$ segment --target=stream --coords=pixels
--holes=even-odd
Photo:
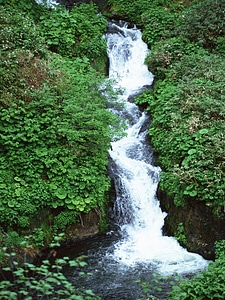
[[[126,136],[112,143],[110,153],[110,173],[115,185],[116,195],[113,206],[110,210],[111,231],[91,237],[85,238],[65,247],[60,255],[66,255],[72,259],[81,255],[87,255],[87,266],[84,271],[92,273],[92,276],[78,276],[78,270],[71,268],[65,269],[65,275],[77,286],[93,290],[101,299],[134,300],[140,298],[141,294],[140,286],[135,281],[139,279],[150,281],[153,277],[153,273],[158,273],[164,275],[171,275],[177,273],[183,276],[193,274],[207,267],[208,262],[199,255],[188,251],[180,246],[174,237],[163,236],[162,229],[166,215],[161,211],[160,204],[156,196],[156,192],[161,169],[154,165],[154,158],[152,149],[147,138],[147,133],[150,123],[149,116],[132,102],[133,96],[138,94],[145,88],[150,88],[155,78],[144,63],[145,58],[149,51],[146,44],[142,40],[141,32],[136,28],[129,28],[125,22],[112,23],[109,26],[107,37],[109,64],[109,78],[114,80],[114,88],[120,90],[119,101],[125,104],[123,109],[111,109],[117,114],[126,118],[127,125]],[[162,291],[158,291],[153,288],[152,293],[160,299],[167,299],[168,285],[165,281]]]

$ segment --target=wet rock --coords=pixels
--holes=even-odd
[[[99,222],[101,219],[101,212],[96,209],[93,210],[86,214],[84,213],[80,215],[80,222],[77,223],[69,226],[65,229],[67,239],[80,238],[93,235],[99,233]]]
[[[214,245],[215,241],[225,239],[225,217],[219,217],[214,215],[211,208],[207,207],[204,202],[194,200],[190,199],[185,203],[184,207],[177,207],[174,203],[172,198],[167,195],[159,189],[158,192],[158,198],[159,198],[162,210],[168,214],[166,218],[163,230],[165,235],[174,236],[176,235],[178,224],[182,223],[184,226],[184,232],[187,241],[187,245],[181,245],[186,247],[188,251],[198,253],[207,259],[215,259],[215,250]]]

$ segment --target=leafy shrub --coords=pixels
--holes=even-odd
[[[42,58],[46,56],[46,51],[43,38],[40,37],[40,32],[38,27],[35,23],[33,19],[26,14],[12,7],[5,7],[1,6],[0,13],[0,20],[1,24],[0,35],[0,40],[1,58],[0,65],[0,102],[4,105],[10,105],[15,102],[15,98],[19,99],[22,97],[26,102],[30,99],[27,93],[26,89],[40,88],[40,86],[47,77],[46,63]]]
[[[177,13],[173,10],[172,6],[168,3],[160,5],[158,5],[153,1],[151,9],[146,9],[148,10],[144,11],[141,17],[142,24],[143,28],[143,37],[144,41],[148,43],[148,44],[152,49],[152,46],[164,39],[171,37],[174,35],[174,29],[175,29],[177,25],[178,17]]]
[[[42,30],[42,34],[47,42],[49,49],[64,56],[83,56],[84,54],[90,59],[94,59],[102,56],[106,58],[106,43],[102,36],[105,33],[107,24],[106,19],[101,15],[97,13],[97,7],[93,4],[88,5],[82,4],[74,7],[71,11],[66,10],[65,8],[60,6],[55,9],[49,14],[43,14],[40,18],[41,20],[40,25]]]
[[[108,3],[110,12],[114,15],[115,14],[128,21],[135,24],[143,29],[143,35],[144,39],[148,42],[150,46],[158,41],[162,38],[173,35],[173,31],[176,26],[178,19],[178,12],[184,9],[187,3],[183,3],[187,1],[161,0],[140,0],[132,2],[128,0],[125,1],[121,0],[109,0]]]
[[[134,23],[138,25],[140,25],[142,13],[149,9],[150,5],[149,0],[140,0],[133,2],[132,2],[128,0],[109,0],[107,4],[111,6],[111,11],[112,11],[114,15],[115,13],[122,17],[124,19]]]
[[[158,154],[158,162],[164,169],[161,175],[160,186],[174,197],[174,202],[178,205],[182,205],[187,198],[206,201],[207,205],[214,207],[215,214],[223,211],[225,184],[223,177],[224,167],[224,140],[223,138],[225,113],[224,108],[224,86],[222,82],[224,63],[223,59],[215,55],[209,55],[201,51],[188,56],[184,55],[177,61],[173,63],[171,68],[165,74],[165,79],[156,83],[155,90],[146,93],[140,96],[138,102],[144,102],[148,103],[148,109],[153,116],[151,127],[149,131],[153,145]]]
[[[22,12],[31,17],[35,20],[38,20],[38,18],[45,10],[44,6],[40,5],[39,6],[35,0],[22,0],[18,1],[14,0],[0,0],[0,5],[4,6],[15,12],[15,16],[17,12]]]
[[[169,68],[173,66],[174,63],[180,60],[183,56],[188,55],[192,55],[201,51],[199,46],[184,39],[180,37],[175,37],[171,38],[168,38],[164,40],[159,41],[152,47],[151,52],[147,57],[146,60],[149,69],[156,77],[156,79],[164,79],[166,73]]]
[[[0,93],[0,147],[0,200],[0,223],[4,228],[18,226],[24,230],[31,225],[36,226],[38,212],[48,209],[70,209],[76,215],[101,206],[106,200],[106,195],[110,182],[107,177],[106,170],[108,162],[108,151],[113,133],[112,128],[119,129],[117,117],[107,110],[106,95],[109,101],[116,101],[115,94],[111,93],[108,84],[102,84],[104,79],[91,66],[91,62],[85,55],[81,58],[72,59],[64,58],[59,55],[38,51],[44,49],[43,38],[39,38],[39,31],[33,20],[19,11],[4,7],[0,14],[4,29],[0,33],[4,58],[1,62]],[[106,23],[102,16],[96,16],[96,9],[92,4],[88,12],[88,6],[80,5],[67,17],[73,19],[72,14],[75,14],[80,27],[79,36],[89,27],[87,43],[91,41],[90,36],[95,34],[95,30],[101,35]],[[41,231],[36,234],[37,244],[43,244],[43,235]],[[70,14],[64,10],[50,11],[48,15]],[[95,21],[95,29],[91,29]]]
[[[54,219],[54,227],[56,230],[56,231],[60,229],[62,230],[62,229],[66,228],[66,226],[70,225],[76,222],[78,214],[76,211],[67,210],[59,213]]]
[[[202,271],[195,276],[188,280],[180,278],[178,284],[174,284],[172,291],[169,295],[169,299],[176,300],[180,300],[197,299],[201,300],[210,299],[225,299],[225,285],[224,281],[225,271],[224,248],[224,241],[219,241],[221,242],[217,242],[216,250],[216,254],[217,258],[214,262],[210,262],[207,270]]]
[[[186,11],[182,17],[183,19],[183,23],[178,29],[178,33],[188,38],[192,41],[197,43],[202,46],[213,50],[217,41],[218,37],[223,37],[225,33],[225,28],[224,24],[225,20],[225,4],[224,0],[213,1],[213,0],[206,0],[198,2]]]
[[[106,108],[106,101],[97,89],[97,73],[89,67],[88,63],[79,59],[73,62],[63,60],[63,73],[67,69],[70,73],[64,87],[60,83],[61,95],[57,95],[53,88],[44,86],[42,90],[30,91],[31,102],[20,101],[8,107],[3,107],[0,113],[1,117],[1,167],[2,173],[0,194],[3,200],[1,204],[2,215],[1,222],[9,222],[12,226],[22,216],[32,215],[39,208],[48,206],[54,208],[62,206],[79,211],[87,212],[105,201],[105,193],[110,185],[105,173],[108,160],[107,150],[110,146],[110,131],[109,124],[114,122],[115,117]],[[60,62],[57,58],[54,63],[58,65]],[[70,68],[73,63],[73,72]]]
[[[4,243],[6,247],[8,247],[10,249],[16,249],[14,248],[20,246],[20,245],[23,240],[23,238],[15,231],[9,231],[4,239]]]
[[[40,227],[38,228],[34,228],[32,234],[31,239],[31,243],[34,248],[41,249],[43,248],[45,244],[44,243],[46,237],[44,232],[42,228]]]
[[[181,242],[181,245],[186,247],[187,245],[187,238],[186,238],[184,225],[182,222],[178,224],[176,234],[175,232],[175,237],[180,244]]]
[[[16,49],[29,50],[36,54],[44,52],[44,41],[40,33],[39,27],[29,15],[11,6],[9,7],[0,5],[0,20],[1,24],[0,35],[0,46],[2,51],[4,51],[3,54],[8,51],[12,51]]]
[[[12,262],[10,267],[4,267],[2,272],[9,272],[13,275],[11,280],[4,278],[0,283],[0,299],[65,299],[88,300],[99,300],[100,298],[94,295],[94,293],[90,290],[86,290],[72,285],[63,274],[62,269],[65,266],[84,268],[86,264],[80,257],[75,260],[71,260],[67,257],[57,258],[52,265],[49,260],[43,260],[40,266],[32,263],[24,262],[23,266],[19,265],[15,258],[15,253],[7,253],[4,247],[4,256]],[[82,274],[86,274],[83,271]],[[3,277],[4,273],[2,273]]]
[[[217,52],[223,54],[224,56],[225,52],[225,37],[218,37],[216,41],[215,42],[215,47]]]

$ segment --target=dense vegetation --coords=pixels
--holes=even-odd
[[[225,122],[225,87],[223,75],[225,68],[225,0],[184,1],[168,0],[140,0],[133,2],[126,0],[109,0],[111,11],[132,22],[138,24],[142,29],[144,39],[148,44],[151,52],[146,61],[150,69],[155,76],[155,83],[153,91],[147,91],[135,100],[140,104],[145,104],[152,118],[149,135],[157,155],[158,163],[162,168],[160,183],[160,189],[164,190],[174,201],[177,206],[183,206],[187,200],[201,201],[205,203],[219,219],[224,217],[225,181],[224,173],[225,169],[225,142],[224,138]],[[173,288],[168,298],[181,300],[188,299],[224,299],[224,264],[224,241],[216,242],[216,261],[210,264],[208,270],[201,273],[190,280],[179,279],[173,283]],[[144,294],[142,299],[154,299],[151,283],[142,282]]]
[[[0,1],[0,50],[1,54],[0,69],[0,210],[0,263],[2,267],[9,263],[9,267],[1,268],[0,299],[100,299],[90,291],[74,287],[62,273],[63,266],[67,264],[78,269],[86,264],[82,260],[71,261],[67,258],[57,259],[54,263],[44,259],[40,266],[30,263],[29,257],[33,256],[46,246],[54,247],[60,244],[50,242],[60,240],[60,234],[66,227],[79,221],[81,213],[87,213],[93,209],[101,215],[100,220],[104,222],[107,200],[107,194],[110,184],[107,174],[108,158],[108,151],[115,129],[119,137],[120,126],[116,116],[106,108],[117,100],[109,84],[105,82],[106,43],[102,35],[106,32],[107,20],[99,14],[95,5],[77,5],[69,12],[63,7],[48,8],[33,1],[23,1]],[[80,276],[87,275],[82,271]],[[54,249],[50,252],[54,256]]]
[[[136,101],[140,104],[147,103],[147,109],[152,116],[152,122],[149,134],[154,148],[158,155],[158,162],[163,169],[161,174],[160,187],[173,197],[176,205],[182,206],[185,200],[189,198],[205,202],[209,206],[213,208],[214,213],[222,217],[224,216],[225,180],[224,174],[225,163],[224,159],[225,147],[224,137],[225,119],[224,101],[225,87],[223,80],[225,65],[224,57],[225,53],[224,45],[225,41],[225,1],[165,1],[160,0],[152,1],[148,8],[149,1],[135,1],[135,6],[128,1],[117,1],[111,0],[114,9],[126,17],[130,16],[131,22],[137,22],[143,29],[143,36],[151,49],[151,53],[146,60],[150,70],[155,74],[155,83],[154,90],[145,92]]]
[[[0,10],[0,21],[1,25],[0,36],[1,45],[0,80],[0,193],[0,239],[2,244],[16,245],[20,235],[32,232],[31,244],[35,247],[41,248],[48,243],[55,234],[76,221],[81,212],[87,213],[93,208],[104,214],[104,206],[107,201],[107,193],[110,183],[106,173],[108,161],[108,151],[113,134],[113,128],[119,131],[117,119],[107,108],[106,97],[108,102],[117,100],[108,85],[103,83],[106,58],[106,42],[102,37],[106,30],[107,20],[97,13],[97,9],[93,4],[87,5],[83,4],[75,6],[69,13],[64,7],[58,6],[54,9],[49,9],[30,1],[23,0],[23,5],[5,1]]]
[[[216,253],[216,258],[215,262],[210,262],[207,270],[200,272],[193,276],[188,279],[181,276],[175,274],[171,276],[163,276],[157,273],[153,273],[153,277],[150,282],[146,282],[140,279],[136,281],[141,285],[143,292],[141,296],[138,300],[148,299],[152,299],[157,300],[158,298],[153,295],[162,295],[159,299],[184,300],[195,300],[224,299],[225,295],[224,284],[224,267],[225,263],[224,259],[225,249],[225,245],[224,240],[215,243]]]
[[[103,212],[110,183],[106,173],[108,158],[107,152],[113,134],[112,129],[119,130],[117,118],[107,110],[106,95],[109,101],[115,101],[115,96],[106,84],[102,85],[106,54],[106,45],[102,36],[106,29],[107,22],[93,4],[76,4],[70,12],[59,6],[53,9],[39,5],[33,0],[10,1],[0,0],[0,138],[0,237],[1,245],[7,246],[6,257],[10,248],[25,247],[23,235],[27,235],[26,252],[47,245],[57,233],[76,221],[81,212],[87,212],[94,208]],[[149,133],[158,158],[158,163],[162,168],[160,187],[173,198],[176,205],[182,206],[188,198],[205,202],[217,216],[223,218],[225,193],[224,162],[225,145],[224,138],[224,103],[225,87],[224,83],[225,55],[225,0],[180,1],[176,0],[109,0],[110,14],[116,14],[142,28],[144,39],[148,44],[152,54],[145,60],[155,77],[154,90],[146,92],[136,99],[138,104],[145,104],[153,119]],[[52,265],[58,273],[56,278],[49,268],[47,261],[38,268],[31,264],[25,265],[25,269],[17,265],[11,266],[16,269],[14,285],[8,281],[2,282],[1,289],[7,292],[1,299],[24,297],[36,292],[47,297],[60,297],[60,293],[70,299],[82,299],[94,296],[88,290],[86,296],[75,291],[61,273],[61,265],[69,262],[67,258]],[[224,245],[222,241],[216,245],[217,253],[216,261],[210,264],[208,271],[188,281],[184,280],[180,285],[176,283],[169,297],[173,299],[224,299]],[[30,276],[30,271],[44,279],[39,286],[36,277]],[[5,258],[5,248],[1,248],[1,259]],[[151,291],[145,298],[152,298]],[[18,285],[21,289],[18,297]],[[26,288],[22,285],[28,281]],[[80,265],[75,261],[74,266]]]

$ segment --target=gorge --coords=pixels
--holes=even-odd
[[[12,276],[19,276],[14,281],[0,282],[0,294],[9,295],[11,291],[17,294],[46,292],[44,282],[52,282],[47,286],[49,294],[68,293],[64,288],[69,287],[72,299],[77,288],[90,295],[92,290],[104,299],[136,299],[140,297],[163,299],[169,296],[173,299],[183,299],[184,283],[187,298],[196,295],[195,299],[224,299],[224,255],[225,251],[224,210],[225,181],[224,172],[224,67],[224,1],[177,1],[146,0],[130,1],[116,0],[102,1],[94,1],[99,7],[88,1],[58,1],[66,6],[51,6],[55,1],[23,0],[19,1],[1,0],[1,35],[0,160],[0,208],[1,272],[9,259]],[[163,287],[160,291],[156,274],[169,275],[178,283],[173,286],[173,296],[167,295],[172,285],[162,276]],[[54,263],[71,262],[72,269],[63,268],[67,277],[57,276]],[[41,273],[44,269],[48,274],[42,281],[29,275],[26,267]],[[79,267],[75,259],[81,255],[87,262],[87,276]],[[140,286],[149,289],[149,294],[144,297]],[[179,273],[186,283],[177,279],[174,273]],[[63,279],[62,290],[54,289]],[[35,279],[36,284],[26,285]],[[197,273],[207,267],[207,272]],[[48,4],[44,7],[36,2]],[[21,274],[28,274],[21,279]]]
[[[136,105],[128,100],[132,95],[138,94],[145,86],[151,86],[154,77],[148,70],[144,62],[145,57],[148,52],[147,45],[142,41],[140,29],[134,28],[128,28],[128,24],[122,21],[109,23],[109,31],[107,35],[108,53],[110,63],[109,78],[114,81],[114,88],[120,92],[120,101],[124,104],[119,110],[112,108],[115,113],[126,119],[127,125],[126,136],[118,141],[112,142],[112,148],[109,152],[111,159],[110,173],[115,185],[116,195],[110,211],[111,226],[112,230],[104,234],[82,239],[71,244],[61,250],[58,255],[66,255],[72,258],[81,255],[87,255],[87,271],[93,275],[88,278],[79,277],[77,271],[70,268],[65,271],[66,276],[75,284],[92,290],[103,299],[137,299],[141,291],[135,281],[140,278],[150,281],[155,272],[164,275],[171,275],[175,273],[184,275],[193,274],[207,267],[208,262],[199,255],[192,253],[181,247],[175,239],[163,235],[162,230],[166,214],[161,211],[159,202],[155,195],[160,174],[160,168],[154,165],[153,151],[147,139],[147,132],[149,124],[149,118],[145,111],[140,111]],[[163,292],[155,294],[160,299],[164,299],[167,291],[165,286]]]

